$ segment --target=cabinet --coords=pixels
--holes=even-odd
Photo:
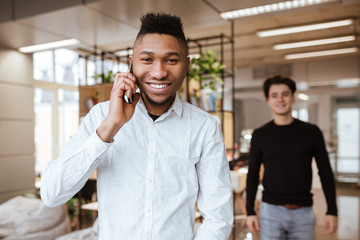
[[[96,104],[96,102],[101,102],[106,101],[110,99],[110,95],[113,84],[111,83],[107,83],[103,84],[100,84],[83,86],[79,86],[79,111],[80,119],[86,115],[89,111],[90,110],[89,101],[93,101],[93,104]]]

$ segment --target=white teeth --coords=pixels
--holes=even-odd
[[[150,84],[151,87],[159,89],[165,88],[167,85],[168,84]]]

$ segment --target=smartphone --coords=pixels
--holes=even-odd
[[[125,93],[124,95],[124,99],[128,104],[132,104],[132,99],[133,101],[132,95],[129,99],[126,95]],[[133,63],[131,63],[130,66],[129,72],[133,74]]]

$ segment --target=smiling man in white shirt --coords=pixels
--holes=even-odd
[[[133,55],[130,59],[134,73],[117,73],[109,101],[97,104],[83,120],[77,132],[67,144],[57,159],[51,162],[43,174],[41,182],[41,197],[48,207],[62,205],[81,189],[93,172],[97,170],[99,214],[99,240],[122,239],[183,240],[192,239],[203,240],[228,239],[233,224],[232,190],[228,164],[221,129],[213,117],[200,109],[179,99],[177,92],[181,86],[189,66],[189,59],[187,55],[187,45],[180,18],[166,14],[147,14],[141,18],[142,25],[135,41]],[[205,219],[194,236],[195,207],[196,201],[200,212]],[[132,99],[132,103],[125,102],[124,95]],[[140,93],[135,92],[138,86]]]

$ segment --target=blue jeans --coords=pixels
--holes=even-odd
[[[282,206],[270,204],[262,202],[260,208],[260,232],[261,240],[314,240],[315,217],[312,207],[305,207],[291,210],[286,208]]]

